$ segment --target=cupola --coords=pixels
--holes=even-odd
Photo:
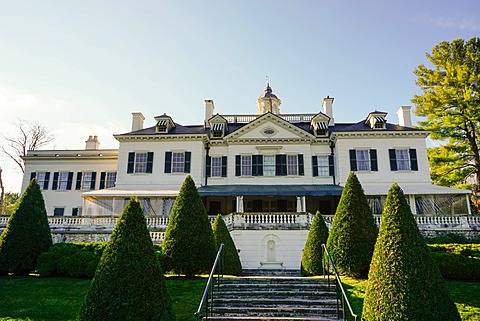
[[[269,84],[269,82],[267,82],[267,86],[262,95],[258,98],[256,103],[258,108],[257,109],[257,114],[264,114],[268,112],[270,112],[274,114],[280,114],[280,110],[279,107],[281,103],[281,100],[274,94],[272,89]]]

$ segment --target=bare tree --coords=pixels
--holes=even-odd
[[[3,136],[7,143],[7,146],[2,146],[3,152],[11,158],[21,169],[24,173],[24,162],[21,156],[26,156],[29,150],[36,150],[50,143],[54,138],[48,129],[44,126],[35,122],[29,122],[24,120],[20,120],[17,125],[18,131],[17,133],[11,136]]]

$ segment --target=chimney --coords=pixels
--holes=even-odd
[[[97,150],[99,147],[100,143],[98,140],[98,136],[94,135],[96,136],[89,136],[89,137],[85,143],[86,143],[86,150]]]
[[[132,112],[132,131],[135,131],[143,129],[144,122],[145,118],[141,112]]]
[[[333,104],[334,98],[330,98],[328,95],[327,97],[323,99],[322,108],[323,106],[323,113],[330,117],[329,125],[334,125],[333,108]]]
[[[401,106],[397,112],[398,117],[399,121],[399,125],[402,126],[408,127],[412,127],[412,123],[410,109],[411,111],[411,106]]]
[[[207,100],[209,99],[205,100],[205,117],[204,124],[205,128],[209,128],[210,126],[208,122],[208,121],[212,116],[213,118],[214,110],[214,104],[213,100]]]

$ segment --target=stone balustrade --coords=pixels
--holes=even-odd
[[[315,215],[308,213],[284,212],[277,213],[233,213],[223,216],[226,225],[230,230],[237,229],[259,229],[263,230],[268,229],[275,230],[298,229],[308,229]],[[58,235],[74,234],[85,235],[79,238],[76,236],[75,240],[80,239],[80,240],[87,239],[88,234],[97,235],[92,240],[103,240],[111,233],[117,222],[118,217],[112,216],[80,216],[76,217],[68,216],[49,216],[48,219],[53,234]],[[414,215],[420,230],[426,235],[432,236],[439,233],[460,232],[469,235],[474,235],[480,231],[480,216],[465,215],[445,216],[421,215]],[[163,239],[165,230],[168,224],[169,217],[157,216],[148,216],[146,219],[147,226],[155,243],[160,243]],[[5,228],[9,217],[7,216],[0,216],[0,231]],[[333,221],[334,215],[322,215],[329,229]],[[380,226],[381,219],[381,215],[374,215],[375,223]],[[210,216],[209,219],[212,224],[216,216]],[[62,241],[65,237],[55,239]]]

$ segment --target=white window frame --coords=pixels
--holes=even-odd
[[[241,176],[252,176],[252,155],[241,155]]]
[[[298,154],[294,154],[296,155],[287,155],[287,175],[290,176],[298,176]]]
[[[263,155],[263,176],[276,176],[276,156],[274,155]]]
[[[318,176],[321,177],[325,177],[330,176],[330,171],[329,156],[327,155],[317,155],[317,168]]]
[[[110,188],[115,187],[116,182],[117,172],[106,172],[105,177],[105,188]]]
[[[134,169],[133,173],[146,173],[147,171],[147,165],[148,153],[146,152],[135,152]]]
[[[185,161],[185,153],[183,152],[172,152],[171,168],[171,172],[174,173],[184,173]]]
[[[58,180],[57,189],[60,190],[67,190],[68,184],[69,172],[59,172],[58,176]]]
[[[47,172],[36,172],[35,177],[37,181],[37,182],[42,190],[45,189],[42,187],[44,187],[46,175]]]
[[[406,148],[397,148],[399,149],[395,149],[395,155],[396,159],[397,171],[410,171],[411,169],[410,154],[410,150]]]
[[[90,190],[91,188],[91,184],[93,176],[93,172],[82,172],[81,185],[81,190]]]
[[[222,177],[222,157],[220,156],[218,157],[211,157],[211,177]]]
[[[356,159],[357,171],[371,171],[370,151],[369,149],[356,149]],[[363,156],[367,156],[364,159]]]

